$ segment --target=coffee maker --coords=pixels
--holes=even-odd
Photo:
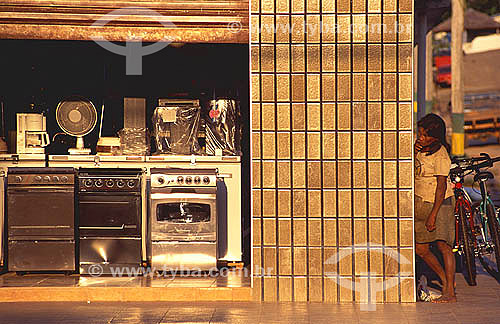
[[[43,114],[31,113],[17,113],[17,154],[45,154],[45,147],[50,144],[50,139],[48,134],[46,131],[46,118]]]

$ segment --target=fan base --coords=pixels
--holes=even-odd
[[[89,155],[91,153],[91,149],[89,148],[69,148],[68,151],[70,155]]]

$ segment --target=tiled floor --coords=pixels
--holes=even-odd
[[[371,324],[386,323],[437,323],[441,324],[454,323],[466,324],[483,323],[500,324],[500,285],[489,276],[480,273],[477,287],[468,287],[461,275],[457,275],[457,290],[458,302],[454,304],[436,304],[428,303],[375,305],[375,311],[364,311],[357,304],[346,304],[338,305],[315,303],[276,303],[228,302],[192,302],[104,303],[0,303],[0,323],[18,324],[41,323],[147,323],[233,323],[237,324],[252,323],[367,323]]]
[[[200,274],[200,276],[188,277],[181,273],[164,275],[157,274],[139,277],[135,276],[128,277],[126,276],[120,277],[102,276],[98,277],[73,275],[68,277],[61,274],[46,275],[48,274],[27,274],[20,277],[14,273],[7,273],[0,276],[0,287],[171,287],[195,287],[199,288],[232,287],[250,287],[251,283],[251,278],[248,271],[236,269],[221,272],[213,276],[206,274]]]

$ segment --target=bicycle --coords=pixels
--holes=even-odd
[[[466,273],[466,279],[469,285],[473,286],[477,285],[476,278],[476,270],[475,257],[478,257],[485,270],[499,281],[500,277],[499,273],[500,267],[500,220],[487,190],[486,181],[494,178],[493,174],[488,171],[482,171],[481,169],[492,167],[493,163],[500,161],[500,157],[491,159],[487,153],[480,153],[481,157],[469,158],[454,158],[452,163],[457,165],[450,170],[450,178],[454,185],[454,192],[456,200],[455,208],[456,226],[456,242],[453,251],[458,253],[463,257]],[[481,201],[473,203],[470,197],[463,187],[464,178],[468,175],[474,173],[474,183],[479,182],[481,197]],[[485,259],[486,254],[494,254],[496,261],[496,271]]]

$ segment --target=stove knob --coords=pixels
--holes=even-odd
[[[42,177],[40,176],[35,176],[34,180],[36,181],[34,182],[41,182],[42,181]]]
[[[177,179],[177,183],[179,184],[183,184],[184,180],[185,179],[181,176],[178,176]]]
[[[163,185],[165,183],[165,179],[161,177],[160,177],[157,179],[158,183],[158,184]]]
[[[187,176],[185,181],[186,183],[186,184],[190,185],[192,182],[192,178],[189,176]]]
[[[125,182],[123,180],[119,180],[117,181],[117,185],[119,188],[123,188],[125,186]]]
[[[67,176],[63,176],[62,175],[61,180],[63,183],[67,183],[69,179],[68,178]]]
[[[43,181],[47,183],[50,182],[51,178],[50,176],[45,176],[44,178],[43,176]]]
[[[16,176],[15,178],[15,182],[20,183],[22,182],[23,178],[20,176]]]
[[[134,180],[129,180],[127,184],[128,186],[128,187],[132,188],[135,187],[136,183]]]
[[[93,181],[89,179],[85,180],[84,183],[85,187],[91,187],[93,183]]]
[[[53,181],[57,183],[57,182],[61,181],[60,180],[59,176],[54,176],[52,179]]]
[[[210,183],[210,178],[208,176],[204,176],[203,179],[203,183],[207,185]]]
[[[197,175],[194,179],[194,183],[196,184],[200,184],[201,182],[201,178],[198,176]]]
[[[102,187],[103,185],[103,181],[101,179],[97,179],[95,182],[95,185],[98,187]]]
[[[110,179],[111,180],[107,180],[106,182],[106,186],[109,187],[113,187],[114,185],[114,181]]]

